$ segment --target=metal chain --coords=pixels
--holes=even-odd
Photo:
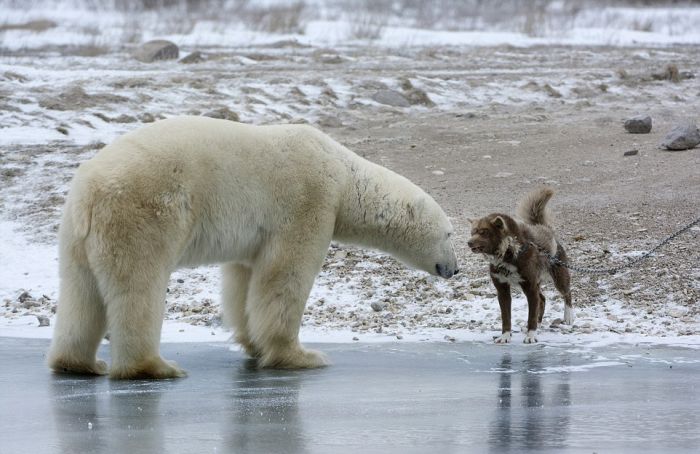
[[[574,271],[591,274],[614,274],[626,268],[632,267],[653,254],[657,250],[688,230],[700,222],[700,216],[698,218],[666,238],[650,250],[642,255],[622,265],[611,268],[588,268],[571,265],[548,253],[538,246],[538,248],[543,256],[546,256],[549,260],[551,264],[562,266]]]

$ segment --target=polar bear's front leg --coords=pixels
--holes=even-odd
[[[301,235],[306,235],[309,241],[305,241],[298,236],[277,242],[278,247],[271,246],[253,266],[249,292],[246,308],[248,334],[255,348],[260,353],[258,365],[262,367],[292,369],[315,368],[328,365],[328,360],[322,353],[303,348],[298,339],[298,335],[306,302],[330,243],[330,234],[311,237],[314,233],[307,230]]]
[[[249,287],[252,271],[249,267],[232,263],[222,265],[222,279],[223,283],[222,302],[223,315],[224,323],[234,330],[235,341],[252,357],[259,357],[260,353],[254,346],[250,338],[248,327],[248,317],[246,314],[246,305]]]

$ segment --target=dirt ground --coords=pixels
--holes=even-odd
[[[359,141],[353,148],[368,158],[402,173],[428,191],[449,213],[457,230],[457,247],[468,274],[475,276],[484,271],[484,265],[471,255],[466,245],[470,226],[468,220],[493,211],[512,212],[520,196],[540,184],[550,185],[557,191],[551,204],[559,237],[568,248],[571,261],[581,267],[608,268],[624,264],[627,259],[619,255],[649,249],[677,230],[700,216],[700,153],[696,150],[677,152],[661,151],[657,145],[673,122],[664,119],[662,111],[653,115],[657,120],[651,135],[628,135],[622,127],[623,113],[608,117],[605,112],[592,112],[558,106],[542,110],[547,120],[532,119],[528,109],[502,107],[490,110],[486,117],[466,118],[452,114],[416,116],[410,118],[373,120],[357,127],[357,131],[333,132],[349,143]],[[697,314],[699,269],[697,265],[698,229],[693,229],[661,249],[657,255],[624,273],[622,277],[610,278],[609,292],[637,304],[641,293],[646,303],[661,303],[672,294]],[[579,305],[596,304],[601,292],[599,278],[574,273],[575,294]],[[623,156],[629,150],[639,150],[636,156]]]
[[[641,251],[646,251],[700,216],[700,154],[698,149],[676,152],[662,151],[658,145],[669,129],[685,118],[697,123],[700,92],[696,78],[679,82],[644,80],[656,70],[675,61],[672,52],[640,69],[636,81],[621,80],[620,68],[640,66],[625,59],[636,52],[611,49],[573,50],[567,59],[567,49],[514,50],[520,56],[487,76],[507,89],[510,83],[518,87],[520,80],[538,80],[540,87],[547,81],[569,79],[575,85],[618,84],[631,93],[623,95],[570,91],[571,98],[554,96],[543,102],[517,103],[493,103],[463,111],[398,113],[385,111],[347,128],[330,129],[330,133],[367,158],[400,172],[427,190],[451,216],[457,230],[456,241],[467,275],[474,280],[485,273],[484,263],[472,255],[466,245],[470,226],[468,219],[494,211],[512,212],[519,197],[539,184],[551,185],[557,192],[551,203],[560,240],[567,246],[572,264],[590,268],[608,268],[622,265]],[[615,276],[573,273],[574,291],[578,306],[596,305],[611,297],[653,314],[671,300],[688,307],[687,317],[698,319],[700,295],[700,269],[697,264],[698,226],[663,247],[651,258]],[[651,115],[654,123],[650,134],[628,134],[622,126],[625,119],[640,113]],[[533,61],[550,54],[545,64],[519,65],[529,55]],[[697,58],[697,52],[679,49],[684,56]],[[603,77],[606,72],[615,73],[618,80]],[[637,155],[625,156],[624,152],[637,150]],[[468,69],[461,77],[475,77]],[[597,60],[597,66],[590,66],[589,58]],[[617,71],[605,68],[611,64]]]
[[[664,135],[681,120],[699,121],[700,85],[692,71],[700,64],[698,48],[645,49],[548,47],[523,49],[507,47],[464,49],[318,49],[284,45],[241,50],[204,49],[205,62],[197,66],[160,62],[148,67],[130,60],[128,55],[67,59],[47,58],[48,73],[26,71],[36,56],[14,56],[21,77],[5,72],[0,84],[7,121],[59,130],[67,139],[44,146],[4,146],[0,163],[7,188],[0,200],[8,217],[32,222],[38,241],[55,242],[55,229],[66,186],[77,163],[92,156],[97,146],[71,145],[74,128],[129,130],[150,118],[186,113],[201,114],[223,105],[240,115],[241,121],[256,123],[311,122],[359,154],[408,177],[432,195],[452,218],[463,271],[446,298],[456,304],[467,293],[493,299],[493,293],[486,289],[486,264],[467,249],[469,219],[494,211],[512,212],[519,197],[541,183],[557,190],[552,203],[556,228],[573,264],[585,267],[615,267],[647,250],[700,215],[700,149],[672,152],[657,148]],[[658,312],[667,316],[663,323],[676,334],[698,334],[700,276],[697,253],[700,228],[695,227],[637,266],[615,276],[574,273],[573,290],[576,307],[604,307],[610,300],[626,308],[629,318],[611,331],[635,331],[637,321],[653,319]],[[324,271],[333,274],[329,280],[355,276],[361,282],[362,298],[371,301],[378,295],[377,282],[358,277],[354,265],[366,259],[386,268],[385,279],[411,280],[394,261],[363,255],[353,261],[331,249]],[[382,321],[350,311],[350,319],[338,318],[343,311],[322,313],[312,303],[305,321],[382,330]],[[390,89],[405,95],[412,85],[431,99],[405,108],[374,102],[376,91]],[[625,118],[644,113],[654,118],[651,134],[629,134],[622,128]],[[394,308],[391,326],[400,329],[423,323],[423,315]],[[421,286],[410,284],[392,295],[400,301],[420,299]],[[70,93],[77,84],[88,93],[79,103],[53,96],[58,92]],[[665,70],[674,63],[681,71],[680,81],[665,80]],[[37,105],[34,112],[13,113],[12,105]],[[476,321],[467,313],[454,327],[471,327]],[[87,68],[105,72],[101,78],[84,74]]]

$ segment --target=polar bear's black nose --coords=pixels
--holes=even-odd
[[[449,278],[458,273],[459,270],[451,270],[449,266],[446,266],[438,263],[435,267],[436,271],[437,272],[435,273],[444,278]]]

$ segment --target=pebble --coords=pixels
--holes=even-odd
[[[673,309],[668,311],[668,315],[674,318],[680,318],[684,316],[685,314],[685,312],[681,310]]]
[[[384,310],[386,306],[384,303],[375,301],[371,303],[371,308],[376,312],[380,312]]]
[[[179,60],[179,63],[188,64],[200,63],[200,62],[204,61],[204,57],[200,51],[194,51],[185,57]]]
[[[631,118],[625,121],[624,126],[625,130],[630,133],[637,134],[645,134],[650,132],[652,128],[652,120],[650,116],[646,115],[639,115]]]

